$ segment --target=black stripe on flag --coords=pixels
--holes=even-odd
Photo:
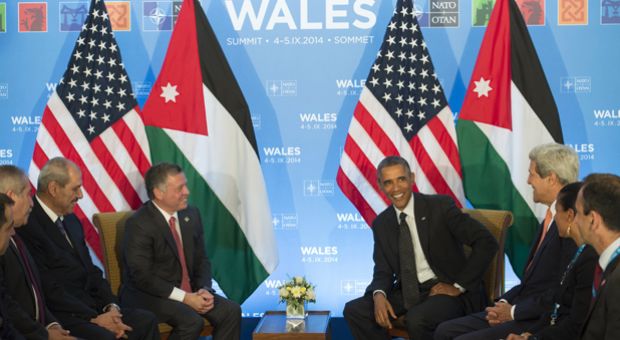
[[[203,83],[219,101],[237,123],[249,142],[252,146],[259,159],[259,155],[254,131],[250,111],[242,92],[230,67],[211,26],[208,21],[198,0],[194,0],[199,56],[201,66]]]
[[[563,135],[559,117],[558,110],[544,73],[526,25],[517,4],[514,0],[510,0],[511,59],[512,77],[513,81],[533,110],[546,127],[555,142],[563,144]]]

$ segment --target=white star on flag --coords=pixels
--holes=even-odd
[[[479,98],[482,96],[488,97],[488,93],[492,90],[492,87],[490,87],[490,80],[485,80],[482,76],[479,81],[474,81],[476,87],[473,91],[477,93]]]
[[[160,96],[161,97],[165,98],[165,103],[167,103],[171,101],[176,103],[176,98],[179,94],[177,91],[177,85],[172,85],[169,81],[166,86],[161,86],[162,92]]]

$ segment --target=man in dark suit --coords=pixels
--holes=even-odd
[[[45,284],[52,283],[57,284],[73,299],[52,304],[48,306],[61,323],[76,336],[88,339],[113,339],[126,336],[131,339],[159,339],[156,317],[147,311],[119,307],[117,298],[113,295],[109,284],[104,278],[100,269],[94,265],[85,242],[81,223],[73,212],[75,204],[82,197],[81,184],[81,171],[74,163],[64,158],[58,157],[50,160],[43,166],[39,175],[34,205],[27,224],[19,229],[18,233],[28,248],[38,266]],[[78,303],[82,306],[78,309],[74,306]]]
[[[620,261],[620,211],[619,207],[620,197],[620,177],[610,174],[591,174],[584,181],[584,185],[578,195],[576,206],[577,212],[576,223],[584,240],[593,247],[599,255],[598,265],[595,271],[593,286],[593,300],[581,334],[581,340],[620,339],[620,269],[618,269]]]
[[[347,303],[344,310],[344,316],[356,339],[390,339],[387,329],[392,327],[392,320],[405,313],[409,336],[413,339],[431,339],[437,323],[483,309],[486,300],[481,278],[497,250],[497,242],[485,227],[459,210],[450,197],[412,193],[414,177],[406,160],[396,156],[389,156],[380,163],[377,170],[379,185],[392,204],[375,219],[372,228],[374,240],[374,269],[373,278],[364,296]],[[463,245],[471,246],[472,251],[469,257],[464,254]]]
[[[3,255],[7,250],[10,239],[14,234],[14,229],[13,216],[11,207],[14,205],[14,201],[6,195],[0,193],[0,255]],[[4,288],[0,285],[0,339],[15,339],[20,340],[24,338],[14,329],[12,324],[9,319],[9,312],[7,306],[7,296]]]
[[[201,218],[197,209],[188,205],[189,192],[185,175],[179,166],[167,163],[161,163],[148,170],[145,176],[145,183],[150,201],[144,204],[127,222],[122,245],[124,280],[121,292],[121,300],[128,305],[149,309],[155,313],[161,322],[166,322],[174,327],[169,339],[184,339],[193,340],[198,337],[203,327],[205,317],[214,327],[214,340],[240,339],[241,310],[239,305],[216,294],[212,288],[211,266],[205,251]]]
[[[68,331],[64,330],[47,307],[44,290],[37,267],[27,249],[18,235],[14,235],[10,240],[7,252],[0,257],[0,277],[4,278],[2,285],[6,290],[10,319],[15,328],[27,339],[63,339],[67,340],[76,338],[70,336]],[[0,192],[11,198],[15,203],[12,207],[15,228],[19,228],[26,223],[33,204],[30,192],[31,188],[27,177],[20,169],[12,165],[1,165],[0,170]],[[62,298],[62,294],[57,291],[52,290],[49,295],[51,301],[57,301]]]
[[[561,275],[576,251],[576,244],[570,239],[560,238],[553,217],[555,213],[555,201],[558,193],[565,185],[576,181],[579,170],[578,157],[574,150],[567,146],[553,143],[537,146],[531,150],[529,156],[530,161],[528,183],[533,189],[533,201],[547,206],[547,214],[538,231],[538,236],[532,244],[522,282],[501,296],[494,306],[488,307],[485,311],[442,323],[437,329],[434,339],[468,339],[473,340],[506,338],[510,333],[519,334],[534,326],[540,315],[552,307],[541,302],[543,296],[559,282]]]

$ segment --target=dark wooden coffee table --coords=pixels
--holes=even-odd
[[[330,311],[309,311],[307,317],[297,325],[293,322],[287,322],[284,311],[267,311],[261,319],[253,332],[253,340],[327,340],[331,339],[329,325]]]

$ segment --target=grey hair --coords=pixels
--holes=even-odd
[[[564,185],[577,181],[579,172],[579,159],[575,150],[568,146],[562,144],[552,143],[535,146],[529,153],[529,159],[536,163],[536,172],[543,178],[547,177],[552,173],[556,174],[561,184]]]
[[[16,166],[12,165],[0,165],[0,193],[7,193],[8,191],[12,191],[17,194],[22,192],[26,188],[28,184],[28,179],[24,172]]]
[[[73,167],[80,174],[80,169],[75,163],[68,159],[61,157],[56,157],[49,160],[42,168],[39,175],[37,183],[37,191],[42,192],[47,192],[49,184],[52,182],[57,182],[63,188],[70,180],[68,171],[69,167]]]

